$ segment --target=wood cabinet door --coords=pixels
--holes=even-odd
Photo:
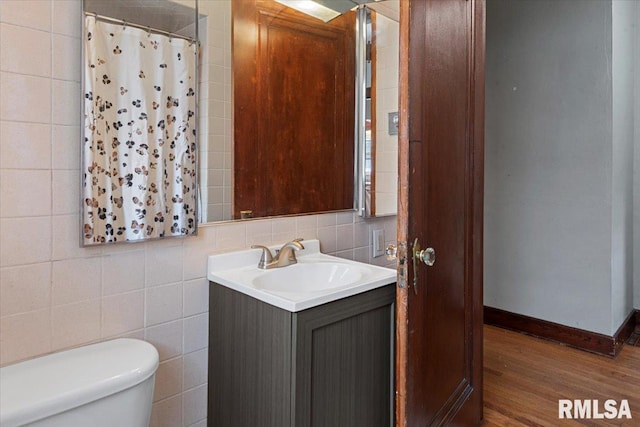
[[[482,417],[482,263],[484,90],[484,0],[401,0],[400,195],[398,238],[401,249],[406,248],[407,256],[401,259],[397,292],[397,403],[396,424],[401,426],[478,425]],[[414,264],[412,254],[417,240],[422,249],[433,248],[435,262],[430,267],[418,258]]]
[[[321,21],[270,0],[232,0],[233,25],[234,169],[234,218],[240,218],[240,211],[251,210],[254,217],[347,209],[353,208],[355,111],[355,12],[351,11],[327,23]]]
[[[293,384],[293,427],[387,427],[392,423],[393,345],[394,284],[383,287],[299,312],[293,314],[293,344],[295,348]]]

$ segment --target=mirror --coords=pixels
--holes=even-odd
[[[361,133],[358,163],[360,174],[359,180],[361,184],[358,208],[360,215],[367,217],[376,217],[397,215],[398,139],[399,27],[399,0],[388,1],[372,3],[362,10],[361,31],[364,36],[364,52],[360,85],[364,87],[359,97],[363,118],[360,122]]]
[[[392,95],[392,89],[381,84],[381,77],[389,74],[388,70],[369,66],[370,74],[366,81],[379,83],[361,93],[370,97],[366,111],[378,111],[385,121],[355,135],[355,116],[348,110],[355,111],[356,107],[343,106],[343,113],[333,110],[333,117],[350,118],[350,123],[337,132],[335,122],[324,123],[315,129],[322,129],[323,143],[333,143],[340,131],[348,144],[343,144],[340,153],[334,150],[332,159],[316,162],[301,168],[283,156],[267,161],[260,157],[255,160],[250,183],[273,182],[281,187],[303,190],[313,199],[319,194],[341,193],[340,204],[320,206],[310,210],[303,209],[309,204],[300,192],[289,196],[289,201],[280,204],[287,209],[275,210],[268,206],[264,211],[254,214],[253,201],[245,208],[234,209],[241,197],[247,198],[245,191],[234,191],[238,178],[249,176],[247,162],[237,151],[235,141],[237,129],[246,129],[246,125],[238,123],[237,117],[246,117],[245,113],[238,113],[235,91],[239,81],[238,73],[234,71],[235,54],[242,54],[232,31],[233,23],[232,0],[84,0],[84,9],[100,15],[111,13],[119,23],[137,23],[148,30],[156,29],[193,38],[198,33],[201,48],[197,59],[200,90],[196,90],[199,101],[197,107],[198,147],[197,158],[198,200],[190,199],[189,208],[193,206],[201,223],[252,217],[349,209],[360,199],[374,201],[366,210],[355,205],[364,216],[395,215],[396,144],[376,134],[387,131],[388,112],[397,110],[397,95]],[[319,106],[313,106],[305,91],[299,92],[298,107],[282,102],[282,114],[293,111],[305,111],[298,117],[270,121],[271,131],[281,143],[284,134],[298,132],[296,125],[306,117],[312,122],[322,122],[318,118],[328,116]],[[382,34],[382,20],[397,23],[384,17],[397,15],[398,0],[388,0],[368,4],[370,32],[378,59],[388,51],[393,58],[392,49],[380,43],[394,38]],[[278,177],[288,173],[291,179],[306,177],[311,167],[318,167],[321,173],[304,184],[278,184]],[[296,151],[295,143],[279,150],[272,143],[255,139],[248,144],[271,153]],[[355,193],[353,180],[367,170],[368,198]],[[313,131],[303,137],[305,144],[297,144],[302,153],[311,153]],[[278,4],[278,17],[289,20],[296,12]],[[369,166],[359,165],[361,153],[369,153]],[[343,175],[338,184],[327,178],[338,171]],[[276,199],[266,191],[257,191],[267,201]],[[312,25],[316,29],[325,24],[315,19]],[[381,119],[369,117],[368,123],[379,123]],[[309,58],[299,58],[301,64],[309,64]],[[192,227],[180,227],[195,233],[196,223]],[[259,111],[270,111],[271,107],[262,105]],[[260,3],[275,3],[275,1],[256,0]],[[290,54],[285,61],[295,61]],[[335,132],[328,137],[327,128]],[[355,45],[356,30],[354,22],[353,27]],[[301,69],[314,71],[314,66]],[[83,206],[92,207],[83,199]],[[146,207],[134,206],[134,211]],[[263,130],[253,134],[265,135]],[[358,141],[358,147],[353,146],[354,140]],[[138,232],[145,234],[146,227]],[[143,200],[138,196],[137,205]],[[369,135],[365,146],[365,134]],[[105,215],[102,211],[93,214]],[[300,202],[297,206],[291,200]]]
[[[86,246],[106,243],[129,242],[195,234],[197,229],[196,119],[198,90],[196,24],[196,1],[176,3],[166,0],[85,0],[83,4],[84,14],[83,53],[83,93],[82,208],[82,244]]]
[[[341,141],[332,131],[339,127],[332,119],[336,114],[344,119],[350,107],[341,112],[333,106],[327,111],[322,111],[321,103],[313,100],[308,88],[300,90],[300,98],[291,97],[279,104],[271,98],[283,92],[278,90],[256,98],[251,95],[257,89],[246,83],[261,78],[264,87],[278,87],[265,82],[264,69],[276,69],[278,64],[268,63],[254,53],[260,50],[253,33],[246,37],[248,22],[237,17],[244,12],[231,1],[200,2],[201,22],[201,40],[208,44],[204,68],[210,71],[211,85],[203,98],[209,99],[208,109],[208,144],[202,144],[201,162],[203,222],[252,217],[352,208],[352,195],[347,191],[342,197],[342,205],[320,206],[304,211],[311,203],[319,194],[329,194],[354,185],[345,183],[353,171],[350,156],[356,148],[356,208],[364,217],[394,215],[396,211],[397,173],[397,135],[389,135],[389,114],[397,112],[399,0],[366,3],[369,26],[368,39],[374,57],[368,59],[369,89],[363,90],[358,86],[348,91],[358,92],[357,99],[369,96],[368,106],[360,113],[373,112],[378,116],[367,120],[370,129],[353,129],[350,123],[341,132],[349,138],[355,130],[357,146],[343,145],[343,154],[337,158],[314,162],[327,173],[342,172],[348,176],[329,181],[321,175],[302,185],[293,177],[294,184],[281,184],[278,180],[281,175],[294,173],[288,157],[269,158],[273,153],[270,142],[276,140],[281,152],[295,151],[304,146],[304,152],[317,144],[287,144],[283,135],[302,133],[301,117],[328,118],[328,122],[318,128],[327,142]],[[344,15],[325,24],[315,19],[303,20],[305,16],[272,1],[244,1],[242,5],[259,2],[265,9],[270,2],[272,8],[259,13],[271,17],[280,29],[287,27],[283,20],[303,22],[308,31],[330,31]],[[320,79],[314,71],[322,69],[318,57],[320,43],[316,43],[297,58],[292,54],[286,57],[288,67],[282,74],[300,75],[302,80]],[[279,204],[287,209],[268,206],[261,211],[253,207],[260,204],[256,194],[275,204],[280,195],[277,191],[261,188],[261,181],[274,182],[282,188],[304,189]],[[257,115],[250,112],[250,105],[259,103],[262,111],[274,112],[273,118],[258,132]],[[262,62],[259,73],[255,71],[247,72],[252,64],[238,66],[248,56],[249,61]],[[249,134],[249,154],[240,150],[238,139],[245,138]],[[269,52],[274,56],[281,56],[292,51],[292,43],[288,43],[278,52]],[[296,116],[292,113],[313,105],[316,110]],[[303,167],[298,176],[309,176],[313,164]],[[281,105],[288,111],[276,118],[275,111]],[[352,25],[356,34],[364,34],[362,29],[357,30],[353,19],[348,25]],[[262,21],[264,40],[269,25]],[[349,52],[340,54],[343,59],[355,52],[355,47]],[[363,153],[368,153],[368,167],[364,165]],[[293,67],[300,62],[305,65],[297,72]],[[265,129],[273,135],[274,139],[265,138]],[[330,96],[345,98],[345,93]],[[360,192],[366,182],[367,192]],[[252,193],[251,187],[262,189]],[[311,142],[312,136],[301,139]],[[254,150],[266,150],[261,155]],[[365,209],[364,200],[370,202]],[[284,18],[278,22],[274,17]],[[358,69],[358,75],[365,74]]]
[[[207,134],[200,135],[207,153],[201,153],[202,199],[203,218],[210,221],[354,209],[355,73],[355,11],[349,11],[326,23],[272,0],[239,1],[200,1],[200,39],[209,47],[204,49],[203,66],[203,87],[208,87],[202,98],[203,110],[208,109]]]

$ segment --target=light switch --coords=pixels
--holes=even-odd
[[[373,236],[372,237],[372,258],[378,257],[384,255],[384,229],[377,229],[372,231]]]
[[[398,135],[399,125],[399,119],[398,112],[392,112],[388,113],[388,134],[391,135]]]

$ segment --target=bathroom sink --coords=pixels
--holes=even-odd
[[[296,312],[390,284],[396,282],[396,270],[345,259],[321,253],[319,240],[303,240],[304,249],[296,252],[297,264],[265,270],[257,267],[261,254],[259,248],[208,256],[208,280],[238,291],[285,310]],[[283,245],[275,245],[272,250],[278,249]]]
[[[362,278],[362,273],[358,267],[340,262],[302,262],[286,267],[268,270],[253,279],[252,283],[256,289],[262,289],[267,291],[282,292],[321,292],[332,289],[353,284]]]

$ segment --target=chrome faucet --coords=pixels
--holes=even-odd
[[[269,248],[262,245],[252,245],[252,248],[257,249],[262,249],[262,254],[258,264],[258,268],[263,269],[269,269],[288,266],[297,263],[297,260],[295,256],[295,252],[305,248],[300,242],[304,239],[298,238],[286,243],[277,251],[275,256],[273,256]]]

